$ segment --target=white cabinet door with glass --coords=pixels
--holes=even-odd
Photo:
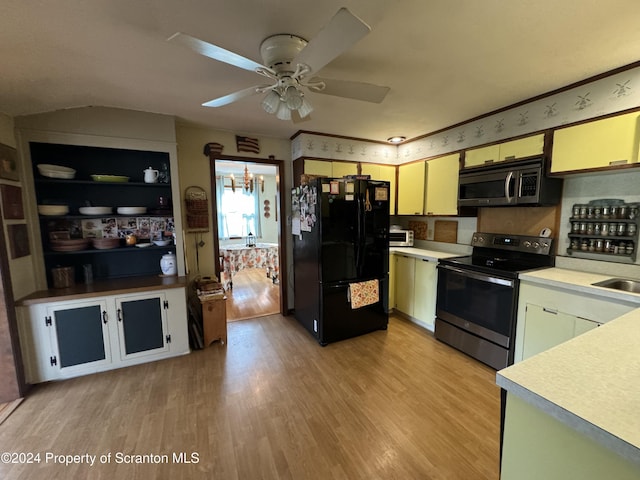
[[[73,377],[189,353],[185,294],[184,289],[169,289],[164,291],[101,297],[92,299],[37,304],[18,308],[20,338],[24,351],[27,382],[32,383]]]

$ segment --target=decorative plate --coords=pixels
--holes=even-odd
[[[94,181],[101,182],[117,182],[121,183],[124,182],[128,182],[130,177],[126,176],[110,175],[96,174],[92,174],[91,177]]]

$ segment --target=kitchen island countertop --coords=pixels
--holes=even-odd
[[[640,344],[640,307],[584,334],[498,372],[496,383],[507,391],[640,466],[640,383],[637,376],[640,371],[640,357],[637,352]],[[552,268],[522,275],[520,280],[614,298],[640,304],[640,295],[591,286],[592,283],[612,277],[605,275]]]
[[[559,268],[547,268],[526,273],[522,273],[519,277],[521,281],[537,284],[544,286],[562,288],[573,291],[607,298],[620,301],[635,303],[640,307],[640,294],[591,285],[594,283],[617,277],[614,275],[608,275],[600,273],[595,273]]]

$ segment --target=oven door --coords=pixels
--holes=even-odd
[[[438,265],[437,310],[437,317],[461,329],[508,349],[513,329],[516,310],[517,294],[517,279],[500,277],[499,275],[488,274],[448,265]]]

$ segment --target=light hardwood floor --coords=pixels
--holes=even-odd
[[[226,306],[227,316],[227,322],[242,320],[279,313],[280,309],[279,300],[280,296],[279,285],[273,283],[271,279],[267,277],[265,269],[247,269],[234,274],[233,279],[233,288],[226,292],[227,298]]]
[[[0,428],[0,451],[45,453],[98,455],[111,455],[110,463],[96,465],[0,464],[0,478],[5,479],[284,479],[430,479],[467,480],[498,479],[499,421],[499,390],[494,383],[495,371],[436,341],[431,334],[408,322],[392,317],[388,329],[322,347],[292,317],[272,316],[228,324],[228,345],[217,344],[183,357],[38,386]],[[168,455],[168,464],[116,464],[117,453]],[[172,463],[173,452],[198,453],[199,463],[181,464]]]

